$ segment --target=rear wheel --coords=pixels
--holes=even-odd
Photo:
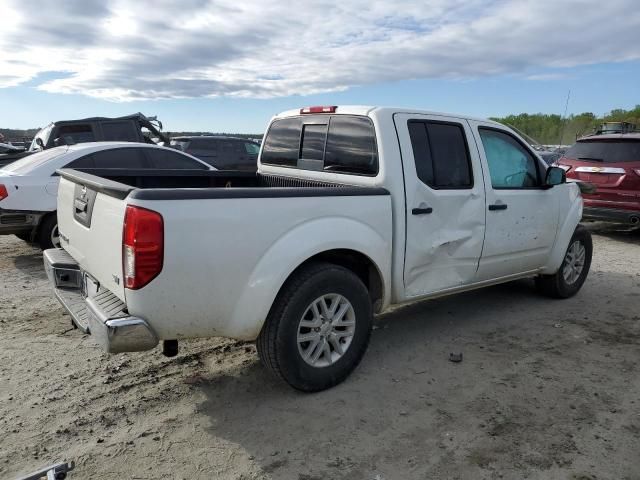
[[[257,341],[258,352],[263,364],[277,376],[296,389],[308,392],[324,390],[342,382],[358,365],[367,347],[372,329],[372,311],[371,302],[366,286],[353,272],[340,266],[324,263],[316,263],[304,267],[284,285],[273,306]]]
[[[576,229],[571,239],[562,264],[557,272],[553,275],[542,275],[536,278],[536,286],[542,294],[555,298],[567,298],[576,294],[580,289],[584,283],[589,272],[592,256],[592,240],[590,232],[584,227],[579,225]]]
[[[42,250],[45,250],[51,248],[60,248],[60,240],[56,212],[53,212],[45,217],[42,221],[38,230],[37,239],[38,243]]]

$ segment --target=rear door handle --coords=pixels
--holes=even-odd
[[[507,204],[491,204],[493,205],[489,205],[488,208],[490,211],[505,210],[507,209]]]
[[[426,207],[424,208],[413,208],[412,210],[412,214],[414,215],[431,214],[433,211],[434,210],[430,207]]]

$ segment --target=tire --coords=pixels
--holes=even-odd
[[[576,229],[570,241],[562,263],[558,271],[552,275],[542,275],[536,278],[536,286],[540,293],[549,297],[562,299],[571,297],[578,292],[586,280],[591,264],[593,248],[591,235],[589,231],[580,224]],[[581,264],[579,273],[574,269]],[[577,257],[578,262],[573,264],[574,257]],[[573,272],[570,266],[574,265]]]
[[[372,329],[372,306],[367,288],[353,272],[343,267],[327,263],[313,263],[300,269],[281,289],[270,311],[257,341],[257,348],[262,363],[277,377],[283,380],[295,389],[306,392],[320,391],[339,384],[355,369],[361,360],[368,345]]]
[[[57,214],[55,212],[44,217],[40,224],[36,238],[39,245],[42,250],[60,247],[59,241],[59,237],[57,234],[58,227],[57,222]],[[54,240],[58,238],[57,242]]]

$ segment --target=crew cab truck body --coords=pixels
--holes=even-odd
[[[46,250],[45,265],[58,297],[71,312],[75,322],[95,335],[107,352],[147,350],[163,340],[166,347],[183,338],[221,336],[256,341],[263,364],[298,390],[312,391],[330,387],[343,380],[355,368],[365,351],[372,326],[372,315],[395,304],[436,297],[526,277],[535,277],[538,288],[547,295],[563,298],[577,293],[589,271],[592,248],[589,233],[577,225],[583,212],[579,186],[566,183],[562,169],[546,166],[515,133],[500,124],[471,118],[402,109],[367,107],[316,107],[282,113],[272,119],[262,144],[257,175],[207,171],[209,186],[191,185],[192,179],[113,179],[62,169],[57,209],[63,249]]]

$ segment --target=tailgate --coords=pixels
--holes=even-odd
[[[99,282],[101,288],[108,289],[124,302],[124,288],[122,276],[122,234],[126,203],[125,198],[133,188],[128,186],[90,175],[74,171],[60,170],[61,178],[58,193],[58,222],[62,247],[79,263],[81,269]]]

